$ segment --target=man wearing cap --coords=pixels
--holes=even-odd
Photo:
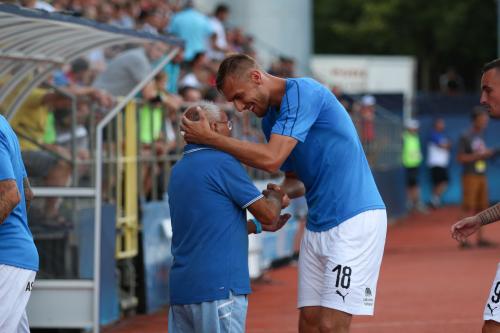
[[[374,96],[370,95],[366,95],[361,98],[360,121],[360,128],[361,132],[360,134],[363,146],[367,156],[368,162],[373,163],[375,158],[374,153],[373,145],[375,138],[375,110],[376,100]]]

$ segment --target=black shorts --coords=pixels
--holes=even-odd
[[[418,167],[413,167],[415,168],[405,168],[406,172],[406,176],[407,186],[409,187],[413,187],[417,185],[418,181]]]
[[[447,169],[442,167],[432,167],[431,170],[431,176],[433,185],[436,186],[444,182],[448,182],[449,178]]]
[[[55,167],[58,162],[58,158],[53,154],[47,151],[41,150],[36,150],[32,151],[22,151],[22,156],[28,176],[31,181],[31,178],[45,178],[51,170]]]

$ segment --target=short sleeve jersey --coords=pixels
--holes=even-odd
[[[24,194],[23,179],[27,177],[24,165],[22,159],[19,144],[14,132],[5,118],[0,115],[0,181],[12,180],[16,182],[20,197],[19,202],[0,226],[0,264],[8,265],[29,270],[38,271],[39,259],[37,250],[35,246],[31,232],[28,225],[25,198]]]
[[[386,209],[379,193],[359,139],[351,119],[345,109],[331,92],[315,80],[307,78],[286,79],[286,89],[279,108],[270,106],[261,126],[268,140],[272,134],[292,137],[299,141],[281,168],[285,171],[294,171],[306,187],[306,197],[309,209],[307,228],[312,231],[325,231],[364,211],[375,209]]]

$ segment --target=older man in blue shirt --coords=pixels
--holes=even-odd
[[[188,143],[185,148],[183,158],[173,167],[168,191],[173,230],[172,251],[174,260],[170,275],[170,298],[169,333],[244,332],[247,307],[247,295],[251,292],[248,268],[248,233],[258,233],[263,230],[275,231],[282,227],[291,215],[280,215],[281,208],[288,204],[286,195],[277,185],[271,185],[262,194],[254,185],[242,166],[233,156],[205,145],[196,145]],[[231,124],[226,114],[212,104],[202,103],[199,107],[207,113],[212,130],[222,135],[230,136]],[[198,113],[195,106],[185,111],[189,117],[195,118]],[[246,221],[246,208],[259,220]]]

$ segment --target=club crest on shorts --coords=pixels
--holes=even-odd
[[[367,287],[365,289],[365,295],[363,299],[363,302],[365,306],[369,306],[373,307],[374,303],[374,300],[371,288]]]

